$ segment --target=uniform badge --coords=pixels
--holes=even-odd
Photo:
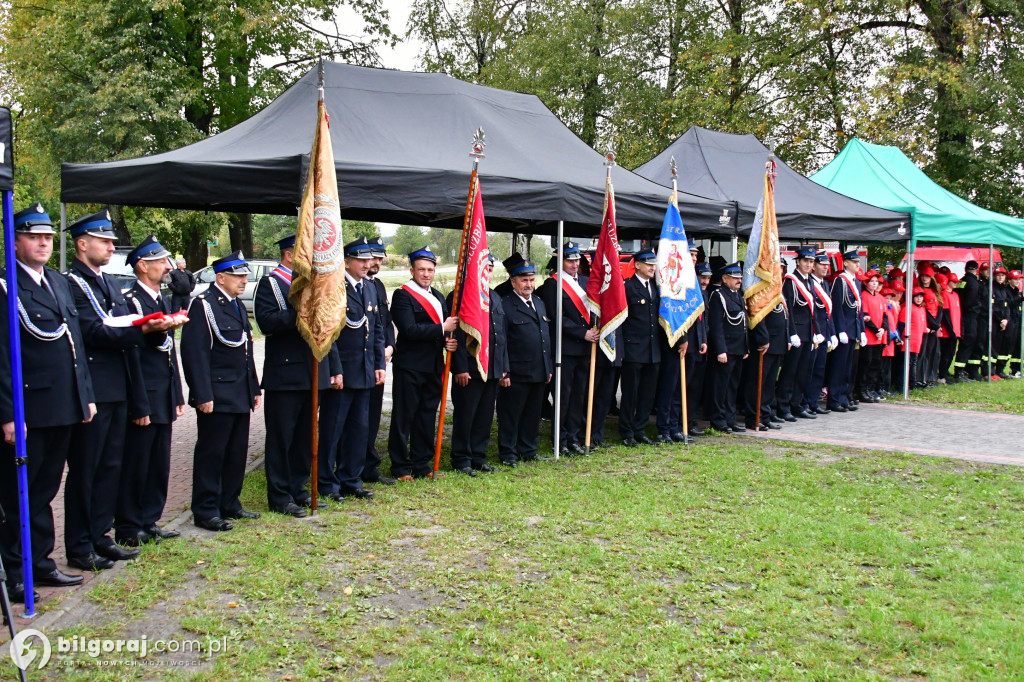
[[[640,302],[641,305],[645,305],[646,303],[645,299],[641,299]]]

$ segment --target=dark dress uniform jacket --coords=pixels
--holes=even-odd
[[[808,281],[814,304],[814,327],[817,332],[825,337],[827,343],[831,336],[837,334],[830,314],[825,303],[819,296],[817,288],[815,285],[816,278],[808,277]],[[823,280],[818,283],[826,298],[831,302],[831,295],[829,283]]]
[[[148,345],[158,345],[166,339],[166,333],[143,334],[140,326],[115,328],[104,324],[92,301],[77,282],[82,281],[91,290],[92,298],[105,315],[118,316],[137,313],[134,308],[129,308],[116,279],[106,274],[98,275],[76,257],[70,266],[68,277],[79,314],[79,325],[87,347],[84,351],[87,357],[97,403],[126,401],[128,397],[129,373],[128,359],[124,351]]]
[[[833,311],[832,316],[836,334],[845,332],[851,343],[856,343],[864,329],[862,313],[858,310],[857,302],[858,298],[853,294],[842,276],[835,278],[832,284],[831,297],[833,304]],[[855,281],[854,285],[859,293],[861,289],[860,283]]]
[[[129,362],[132,367],[130,378],[131,390],[127,416],[132,420],[148,416],[154,424],[172,424],[176,418],[175,407],[185,404],[173,337],[163,335],[166,341],[159,347],[146,346],[129,351]],[[125,297],[128,305],[132,312],[144,315],[160,312],[171,312],[162,296],[157,301],[137,281]]]
[[[624,342],[624,363],[652,364],[661,362],[662,345],[656,335],[665,333],[659,329],[660,305],[660,297],[657,285],[653,279],[649,282],[650,292],[638,277],[634,276],[625,281],[625,290],[628,307],[628,316],[621,326]]]
[[[296,326],[297,312],[288,300],[290,285],[269,273],[259,281],[254,296],[254,317],[266,339],[262,383],[262,389],[276,391],[311,391],[313,355],[309,346],[299,333]],[[318,390],[330,389],[330,376],[341,373],[336,351],[333,347],[325,361],[320,362],[318,368]]]
[[[754,350],[768,344],[767,355],[785,355],[788,349],[789,337],[789,329],[788,318],[785,307],[780,303],[750,331],[751,346]]]
[[[380,317],[383,328],[385,347],[394,347],[396,339],[395,331],[392,316],[388,304],[386,287],[380,279],[375,278],[371,280],[364,278],[363,282],[371,282],[376,292],[377,300],[377,306],[375,313]]]
[[[742,356],[747,353],[747,324],[744,304],[740,293],[723,286],[718,287],[709,294],[709,330],[708,353],[712,362],[717,355],[723,353]]]
[[[214,412],[241,413],[252,411],[255,399],[260,391],[252,350],[251,328],[241,303],[236,298],[233,302],[215,285],[192,300],[189,312],[190,321],[183,327],[181,349],[185,377],[190,389],[188,405],[194,407],[212,400]],[[204,308],[204,302],[208,305],[219,333],[229,342],[246,341],[237,347],[231,347],[219,340]]]
[[[569,295],[564,292],[559,282],[554,277],[550,277],[534,292],[534,298],[541,297],[550,319],[549,326],[549,332],[551,339],[556,339],[556,326],[557,322],[554,317],[557,310],[557,295],[560,291],[563,298],[563,313],[562,352],[563,356],[590,356],[592,344],[585,340],[585,336],[590,327],[589,313],[584,317],[573,302]],[[587,287],[588,279],[580,274],[577,278],[580,288],[585,292]]]
[[[433,320],[418,300],[401,287],[393,293],[391,314],[397,329],[397,336],[393,361],[395,367],[410,371],[434,374],[440,378],[443,368],[443,350],[445,341],[442,326]],[[441,323],[450,315],[443,296],[435,289],[431,288],[431,293],[441,304]]]
[[[787,277],[783,283],[782,292],[788,309],[790,313],[790,335],[798,335],[802,343],[809,343],[812,339],[814,331],[813,313],[804,297],[792,280]],[[808,280],[798,273],[793,276],[800,280],[806,290],[811,291]]]
[[[68,280],[51,268],[44,267],[44,276],[52,291],[53,296],[18,266],[18,296],[30,322],[44,332],[53,332],[67,321],[68,333],[54,341],[40,341],[21,325],[21,355],[26,426],[36,428],[74,425],[89,416],[88,404],[96,401],[93,386],[85,357],[84,341],[78,323],[79,317]],[[14,421],[10,358],[10,331],[5,313],[0,321],[0,424]],[[6,312],[7,292],[5,283],[0,288],[0,298]],[[75,352],[69,352],[69,339]],[[5,278],[4,270],[0,270],[0,278]]]
[[[550,322],[544,302],[536,296],[530,297],[537,311],[530,310],[518,295],[514,292],[503,299],[506,321],[509,376],[512,382],[523,382],[544,383],[552,373],[552,346],[549,326]]]
[[[506,343],[506,318],[501,298],[495,291],[491,289],[490,294],[489,360],[487,369],[488,381],[499,380],[505,374],[509,372],[509,361]],[[459,327],[455,333],[455,337],[458,341],[458,347],[452,357],[451,368],[451,374],[469,373],[473,379],[483,379],[480,375],[477,360],[468,351],[466,344],[467,334]],[[451,305],[453,295],[449,294],[447,305]]]
[[[338,351],[345,389],[372,389],[376,384],[374,370],[385,370],[384,350],[385,346],[384,331],[381,318],[377,310],[376,287],[366,280],[362,281],[362,298],[357,294],[355,289],[346,276],[347,308],[346,318],[353,321],[366,317],[362,326],[354,328],[344,324],[333,347]]]

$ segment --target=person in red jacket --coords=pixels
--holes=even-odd
[[[887,342],[882,350],[882,395],[892,395],[895,385],[893,378],[893,366],[897,347],[902,347],[902,339],[898,329],[900,310],[897,293],[891,287],[884,287],[880,293],[887,300],[884,313],[889,329]]]
[[[918,388],[923,388],[927,385],[923,380],[919,358],[920,352],[924,344],[927,328],[927,312],[924,304],[925,298],[925,289],[916,286],[913,291],[911,314],[911,327],[907,347],[911,354],[910,367],[911,387]]]
[[[949,276],[939,272],[934,279],[940,288],[942,296],[942,304],[940,326],[937,332],[940,354],[938,373],[940,383],[957,383],[956,375],[950,370],[955,354],[958,340],[961,335],[961,313],[959,296],[953,292],[954,283]]]
[[[876,271],[870,270],[865,280],[865,287],[862,293],[862,312],[866,331],[861,339],[862,345],[859,361],[861,401],[868,403],[876,403],[883,399],[880,394],[880,377],[882,352],[888,337],[888,322],[885,317],[886,299],[880,295],[880,274]]]

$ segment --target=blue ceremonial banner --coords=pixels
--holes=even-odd
[[[657,257],[657,280],[661,297],[660,322],[667,335],[670,347],[674,345],[688,330],[704,309],[704,302],[690,254],[688,242],[678,207],[674,202],[670,202],[663,223]]]

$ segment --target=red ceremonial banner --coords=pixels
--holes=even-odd
[[[614,330],[626,320],[628,312],[625,290],[619,262],[619,247],[615,217],[614,191],[609,179],[606,183],[606,190],[604,216],[587,286],[587,298],[591,308],[599,315],[600,335],[600,345],[602,350],[611,361],[615,359]]]
[[[490,262],[485,221],[479,180],[475,181],[473,207],[466,244],[466,254],[463,267],[464,271],[457,315],[460,327],[467,335],[466,342],[469,353],[475,357],[481,377],[486,381],[489,362],[490,313],[490,273],[487,266]]]

